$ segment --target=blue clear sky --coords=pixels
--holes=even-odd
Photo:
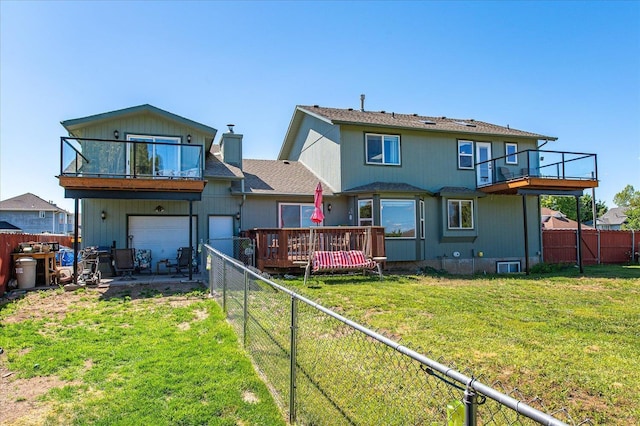
[[[595,197],[613,207],[612,197],[629,183],[640,190],[640,2],[461,2],[241,2],[1,1],[0,6],[0,111],[1,172],[0,200],[30,192],[72,211],[74,202],[66,199],[55,177],[59,171],[59,137],[66,135],[60,121],[147,103],[225,131],[227,123],[235,123],[237,132],[244,134],[244,157],[275,159],[296,104],[313,104],[340,108],[359,107],[359,95],[366,93],[366,109],[462,118],[473,118],[560,138],[544,148],[598,154],[600,184]]]

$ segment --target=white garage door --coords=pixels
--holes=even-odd
[[[157,261],[164,259],[176,259],[178,247],[189,247],[189,235],[188,228],[189,216],[129,216],[129,235],[133,237],[131,240],[131,247],[142,249],[151,249],[152,259],[152,271],[155,271]],[[192,227],[193,237],[193,245],[197,247],[196,228],[196,217],[193,217]]]

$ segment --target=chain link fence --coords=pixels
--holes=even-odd
[[[551,413],[536,399],[528,401],[516,390],[506,391],[499,382],[488,386],[444,363],[433,360],[334,312],[260,275],[259,271],[250,269],[206,245],[206,258],[210,291],[226,312],[227,317],[272,393],[292,424],[309,425],[460,425],[523,425],[532,424],[561,425],[592,424],[587,420],[576,424],[564,409]]]

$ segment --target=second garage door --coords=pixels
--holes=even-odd
[[[152,259],[152,271],[155,271],[156,264],[159,260],[166,259],[176,260],[178,247],[189,247],[188,216],[129,216],[129,225],[130,247],[141,249],[151,249]],[[193,217],[192,227],[193,237],[193,246],[197,245],[196,223],[197,223],[196,217]]]

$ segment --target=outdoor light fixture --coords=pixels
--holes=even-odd
[[[103,222],[106,218],[106,212],[103,210],[101,213],[101,218]]]
[[[238,220],[239,221],[241,217],[241,213],[239,212],[237,212],[235,216],[236,220]]]
[[[119,132],[116,128],[116,130],[114,130],[113,134],[115,139],[119,139]]]
[[[160,205],[159,205],[155,208],[155,212],[157,213],[161,213],[165,211],[164,207]]]
[[[331,212],[332,208],[332,204],[329,203],[327,207],[328,212]]]
[[[191,140],[192,138],[190,134],[188,134],[187,137],[187,142],[190,143],[191,143]]]

